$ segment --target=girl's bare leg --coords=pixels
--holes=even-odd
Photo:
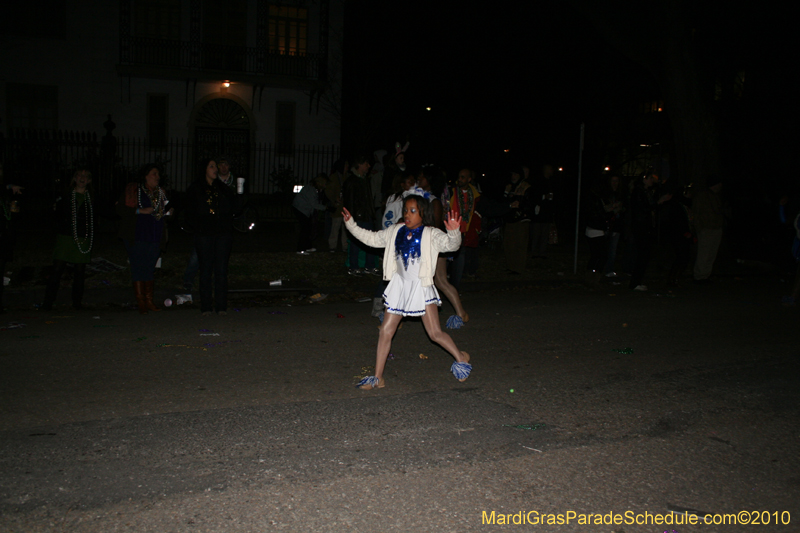
[[[447,280],[446,263],[447,261],[445,257],[438,257],[434,279],[434,283],[437,289],[441,291],[453,306],[457,315],[466,323],[470,319],[463,307],[457,289]]]
[[[457,362],[468,363],[468,358],[459,350],[450,336],[446,333],[442,331],[439,323],[438,306],[434,304],[428,304],[426,307],[426,314],[422,316],[422,321],[426,331],[431,339],[441,346],[453,356]]]
[[[383,324],[380,329],[376,358],[375,371],[375,376],[381,380],[385,365],[391,346],[391,341],[403,317],[401,315],[385,312]]]

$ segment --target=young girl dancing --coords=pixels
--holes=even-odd
[[[371,231],[358,227],[347,210],[343,208],[343,217],[347,228],[353,236],[368,246],[378,248],[385,248],[383,264],[383,278],[390,282],[384,294],[386,311],[384,320],[380,330],[375,367],[375,375],[363,378],[357,386],[364,390],[384,387],[383,371],[391,345],[391,341],[403,316],[420,316],[428,336],[452,355],[455,360],[450,370],[459,381],[466,381],[472,369],[469,354],[459,350],[449,335],[441,330],[437,307],[441,302],[433,282],[437,261],[438,253],[458,250],[461,241],[460,230],[461,218],[451,211],[445,224],[447,233],[435,228],[435,222],[429,202],[421,196],[411,195],[404,199],[402,221],[381,231]]]

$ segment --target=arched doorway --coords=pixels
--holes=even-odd
[[[231,98],[218,97],[199,104],[195,111],[193,120],[194,130],[194,150],[197,160],[216,157],[223,155],[227,156],[233,173],[238,176],[249,176],[251,138],[250,137],[252,126],[249,114],[244,107]]]

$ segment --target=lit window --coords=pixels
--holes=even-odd
[[[270,5],[269,10],[269,52],[284,55],[295,55],[304,56],[307,52],[307,27],[308,11],[304,8]]]
[[[663,100],[655,100],[657,101],[646,102],[642,104],[640,108],[641,112],[646,114],[649,113],[655,113],[662,112],[664,108]]]

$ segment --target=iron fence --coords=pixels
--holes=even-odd
[[[162,166],[166,188],[182,192],[199,176],[196,163],[197,158],[194,143],[184,139],[173,139],[156,149],[145,138],[104,136],[99,138],[95,133],[60,131],[16,130],[7,137],[0,136],[0,159],[5,167],[6,183],[14,182],[24,186],[32,193],[53,198],[59,195],[70,179],[75,167],[85,166],[93,171],[93,185],[101,199],[115,199],[126,183],[136,178],[137,171],[145,164],[155,162]],[[253,143],[250,147],[245,169],[231,168],[234,174],[247,180],[247,190],[252,194],[268,196],[286,196],[295,184],[304,185],[319,173],[329,173],[340,152],[336,145],[298,145],[289,153],[281,153],[273,143]]]

